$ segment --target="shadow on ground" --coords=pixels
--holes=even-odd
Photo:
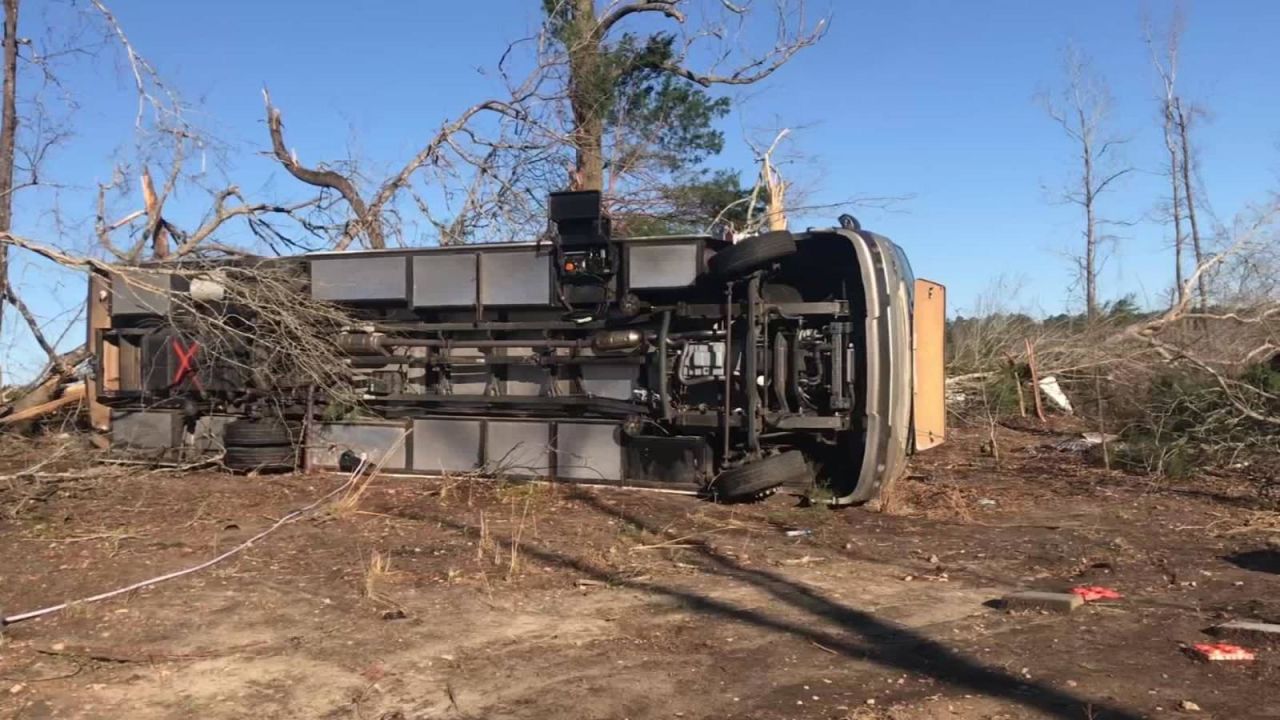
[[[525,542],[521,542],[521,552],[548,564],[575,570],[583,577],[678,600],[691,611],[725,618],[809,641],[846,657],[933,678],[964,692],[1001,699],[1042,712],[1048,717],[1075,720],[1084,715],[1097,720],[1142,720],[1140,714],[987,666],[917,632],[831,599],[814,589],[767,570],[746,567],[704,544],[684,549],[695,554],[703,571],[714,573],[767,593],[788,609],[838,626],[843,632],[838,634],[818,629],[817,624],[809,624],[660,583],[614,576],[581,559]],[[575,490],[570,497],[588,508],[659,536],[663,530],[590,492]],[[437,518],[440,523],[466,533],[479,533],[479,528],[446,516]]]
[[[1225,556],[1221,559],[1243,569],[1258,572],[1280,574],[1280,551],[1264,549],[1258,550],[1241,552]]]

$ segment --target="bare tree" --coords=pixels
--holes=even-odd
[[[1197,266],[1203,265],[1207,260],[1197,217],[1197,193],[1193,179],[1194,154],[1190,139],[1190,128],[1193,118],[1201,114],[1195,107],[1185,104],[1181,97],[1175,97],[1172,110],[1179,143],[1181,163],[1180,168],[1186,213],[1190,228],[1193,254]],[[1202,274],[1197,279],[1196,288],[1198,295],[1200,307],[1204,308],[1208,303],[1207,277]]]
[[[1181,294],[1184,284],[1184,271],[1183,258],[1185,239],[1183,231],[1182,153],[1177,131],[1177,104],[1176,83],[1178,67],[1178,46],[1181,30],[1181,15],[1177,12],[1171,22],[1164,55],[1158,50],[1150,22],[1146,20],[1144,31],[1152,62],[1162,82],[1161,112],[1163,141],[1169,158],[1170,204],[1170,214],[1174,229],[1174,291]],[[1175,299],[1180,302],[1184,299],[1180,295]]]
[[[1175,289],[1183,293],[1183,256],[1189,239],[1195,267],[1204,264],[1207,258],[1198,215],[1197,188],[1195,182],[1195,156],[1191,135],[1192,124],[1203,112],[1180,96],[1177,85],[1181,39],[1185,25],[1181,7],[1175,8],[1162,48],[1156,39],[1150,21],[1146,21],[1144,32],[1153,65],[1162,83],[1161,109],[1163,136],[1170,163],[1171,209],[1175,238]],[[1208,278],[1201,274],[1195,286],[1198,304],[1202,310],[1208,302]],[[1184,219],[1189,227],[1189,238],[1182,234]]]
[[[1280,350],[1277,334],[1280,330],[1280,297],[1256,297],[1251,304],[1236,311],[1212,313],[1192,309],[1192,288],[1234,256],[1247,256],[1274,250],[1280,239],[1276,232],[1276,222],[1280,215],[1280,202],[1273,202],[1236,220],[1228,247],[1199,263],[1178,294],[1181,299],[1164,312],[1150,319],[1126,328],[1125,334],[1148,344],[1164,362],[1187,366],[1210,377],[1230,407],[1243,418],[1269,426],[1274,440],[1275,429],[1280,427],[1280,396],[1269,389],[1242,382],[1236,377],[1239,369],[1276,357]],[[1187,322],[1213,323],[1238,331],[1228,335],[1220,330],[1188,336],[1177,331]],[[1204,337],[1212,337],[1211,347],[1204,347]]]
[[[62,8],[45,27],[36,26],[34,39],[20,38],[17,33],[19,0],[5,0],[2,121],[0,125],[0,235],[11,238],[15,193],[29,187],[60,185],[46,177],[45,160],[70,133],[70,125],[48,108],[45,96],[51,89],[67,107],[68,118],[77,103],[62,72],[69,63],[98,61],[109,56],[119,58],[137,101],[134,136],[123,141],[134,146],[138,171],[121,164],[112,172],[113,179],[99,188],[96,218],[92,221],[99,247],[121,264],[135,264],[149,256],[163,260],[210,254],[244,254],[244,250],[221,244],[216,236],[229,220],[243,219],[259,237],[275,232],[270,218],[288,217],[306,230],[308,222],[298,214],[313,209],[319,201],[315,198],[285,205],[245,201],[236,185],[205,187],[203,169],[187,171],[187,157],[216,148],[216,143],[187,120],[183,101],[132,43],[103,0]],[[15,407],[40,402],[41,391],[55,391],[59,381],[69,378],[83,353],[58,351],[62,333],[51,330],[45,307],[24,302],[20,287],[8,279],[5,264],[14,241],[0,241],[0,305],[12,306],[37,347],[48,356],[45,373],[51,382],[37,382]],[[200,219],[179,223],[165,213],[165,200],[181,187],[188,192],[206,190],[210,193],[210,208]],[[92,251],[78,234],[68,237],[53,237],[49,246],[72,249],[68,258]],[[50,215],[59,226],[81,226],[80,218],[65,219],[62,208],[55,206]],[[117,194],[133,207],[121,213],[112,209],[108,198]],[[142,198],[131,197],[129,175],[139,178]],[[149,168],[157,161],[168,167],[154,183]],[[45,255],[47,259],[68,267],[68,262]]]
[[[18,39],[17,35],[19,4],[18,0],[4,0],[4,27],[2,68],[3,80],[0,116],[0,232],[10,232],[12,223],[12,204],[15,150],[18,118],[16,108],[18,48]],[[0,294],[7,300],[11,293],[8,283],[7,247],[0,248]],[[3,325],[3,305],[0,303],[0,330]]]
[[[1087,318],[1092,322],[1099,316],[1098,277],[1102,262],[1101,247],[1105,237],[1100,228],[1104,223],[1099,214],[1099,198],[1120,178],[1132,171],[1132,167],[1122,164],[1117,157],[1116,150],[1125,140],[1111,133],[1107,127],[1111,101],[1110,94],[1104,81],[1093,69],[1089,60],[1073,47],[1068,47],[1064,55],[1065,86],[1057,99],[1046,95],[1041,99],[1047,113],[1060,127],[1075,146],[1080,165],[1078,177],[1063,194],[1062,200],[1081,208],[1084,216],[1083,249],[1078,259],[1080,278],[1084,289]]]
[[[19,46],[25,43],[18,35],[19,0],[4,0],[4,32],[1,65],[2,80],[0,107],[0,232],[7,233],[12,230],[14,194],[21,188],[37,184],[39,162],[51,143],[56,142],[58,135],[48,140],[36,136],[31,147],[24,148],[30,179],[20,185],[14,181],[19,155],[18,138],[21,121],[18,112],[18,86]],[[48,356],[50,368],[59,375],[69,374],[70,366],[46,337],[42,326],[36,316],[22,299],[8,277],[8,245],[0,247],[0,329],[3,321],[3,305],[7,303],[14,308],[23,320],[36,343]]]
[[[334,250],[345,250],[358,238],[364,238],[370,248],[381,248],[386,246],[383,214],[397,195],[408,186],[416,173],[429,165],[444,162],[443,156],[450,151],[466,160],[471,159],[457,145],[456,136],[469,133],[469,126],[478,115],[493,114],[518,120],[525,115],[518,105],[527,98],[527,92],[519,92],[509,99],[491,99],[472,105],[454,119],[445,123],[401,169],[383,180],[366,199],[352,178],[325,166],[307,167],[300,163],[295,153],[288,149],[283,134],[283,115],[271,102],[270,95],[263,90],[273,155],[292,176],[309,185],[338,192],[350,207],[355,218],[346,225],[334,243]],[[489,170],[479,161],[483,172]],[[503,145],[499,140],[490,147]]]

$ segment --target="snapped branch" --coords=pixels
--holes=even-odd
[[[331,169],[304,167],[286,147],[280,111],[272,105],[269,95],[265,89],[263,93],[274,157],[297,179],[312,186],[335,190],[347,201],[355,217],[348,225],[334,245],[334,250],[346,250],[357,237],[363,235],[371,248],[382,248],[386,246],[382,218],[391,202],[400,191],[409,185],[414,175],[422,168],[438,161],[441,153],[447,147],[453,147],[452,138],[459,133],[468,132],[468,126],[479,114],[492,113],[516,120],[525,120],[525,115],[514,102],[490,100],[473,105],[452,121],[445,124],[400,170],[380,184],[368,203],[351,179]]]
[[[649,12],[663,14],[679,23],[685,23],[685,15],[677,9],[678,0],[669,0],[654,2],[635,2],[622,4],[607,12],[598,22],[597,29],[598,34],[601,38],[608,33],[611,28],[628,15]]]
[[[306,167],[299,162],[295,154],[289,151],[284,139],[281,112],[272,104],[268,91],[264,88],[262,92],[266,109],[268,127],[274,156],[291,175],[300,181],[312,186],[336,191],[345,199],[355,216],[355,221],[346,228],[336,250],[346,249],[357,236],[364,233],[371,248],[384,248],[385,244],[380,223],[375,218],[371,218],[369,209],[354,183],[346,175],[327,169]]]
[[[65,377],[70,375],[71,371],[62,358],[45,336],[41,326],[32,312],[14,289],[12,283],[5,283],[3,290],[5,300],[16,309],[23,318],[37,343],[47,355],[51,366],[58,375]]]
[[[174,257],[183,257],[203,246],[214,248],[204,242],[226,222],[235,218],[270,213],[290,215],[297,211],[313,206],[319,202],[319,197],[287,206],[262,203],[252,204],[244,203],[238,187],[232,186],[218,193],[215,197],[214,205],[210,218],[189,234],[177,233],[182,239],[182,243],[174,252]],[[234,254],[242,254],[242,251],[228,248],[218,244],[217,249]],[[243,201],[238,205],[227,207],[227,200],[234,198]]]

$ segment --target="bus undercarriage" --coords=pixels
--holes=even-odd
[[[349,320],[330,338],[343,366],[328,388],[255,365],[265,339],[252,333],[255,311],[219,294],[217,269],[160,267],[123,271],[94,279],[90,301],[98,309],[90,331],[97,358],[94,422],[111,430],[113,446],[122,451],[167,456],[221,452],[232,469],[293,466],[295,456],[311,467],[335,467],[361,453],[388,471],[431,474],[480,473],[697,491],[725,501],[752,500],[784,484],[824,486],[837,504],[869,501],[900,472],[908,452],[941,442],[941,285],[914,280],[898,246],[846,220],[843,227],[797,233],[773,232],[735,242],[709,237],[612,238],[594,193],[564,193],[551,199],[557,236],[549,242],[314,254],[268,261],[274,269],[295,274],[308,300],[341,308]],[[212,353],[213,341],[182,316],[234,317],[244,325],[231,352]]]

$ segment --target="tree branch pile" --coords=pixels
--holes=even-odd
[[[1267,467],[1280,460],[1280,297],[1273,282],[1256,272],[1258,263],[1273,255],[1280,239],[1276,227],[1280,206],[1274,205],[1237,224],[1226,250],[1205,260],[1183,282],[1168,309],[1144,314],[1125,302],[1102,308],[1094,322],[1079,316],[1034,320],[1026,316],[992,312],[978,318],[954,320],[951,327],[950,386],[956,391],[981,389],[1008,401],[1027,363],[1027,340],[1034,347],[1041,376],[1054,375],[1091,423],[1120,432],[1132,449],[1133,461],[1148,469],[1165,473],[1181,473],[1205,466]],[[1231,290],[1201,309],[1198,288],[1202,284]],[[1003,412],[1013,412],[1012,402],[1003,402]]]
[[[247,259],[202,270],[177,270],[193,288],[191,293],[172,293],[176,305],[166,319],[180,336],[200,344],[200,365],[210,368],[236,386],[248,388],[250,393],[282,404],[303,402],[310,387],[321,388],[329,402],[348,407],[360,406],[360,390],[352,385],[346,355],[336,342],[342,332],[357,326],[359,320],[338,305],[310,298],[304,267],[274,259]]]

